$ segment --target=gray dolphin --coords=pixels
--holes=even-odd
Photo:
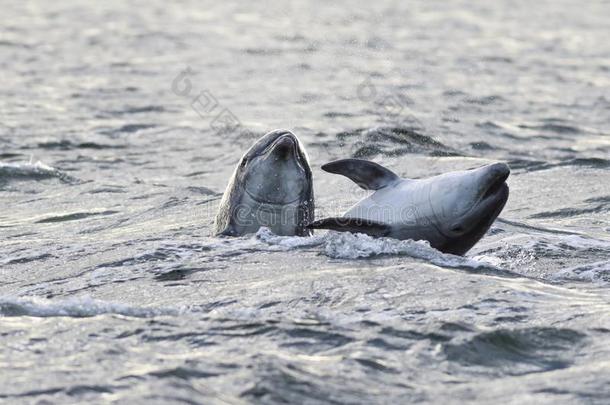
[[[373,162],[355,159],[345,159],[329,163],[322,166],[325,171],[344,175],[354,181],[363,189],[374,190],[373,194],[361,200],[346,212],[343,217],[322,219],[309,224],[312,229],[319,228],[341,231],[358,232],[378,237],[385,236],[403,240],[407,239],[428,241],[432,247],[446,253],[463,255],[484,235],[503,208],[508,198],[509,190],[505,182],[510,173],[509,167],[502,163],[495,163],[471,170],[452,172],[425,179],[404,179],[382,166]]]
[[[312,173],[305,153],[297,137],[288,130],[275,130],[263,136],[243,155],[231,178],[221,201],[214,225],[214,233],[218,235],[237,236],[255,232],[262,226],[269,227],[276,235],[292,235],[305,236],[313,232],[305,226],[314,219],[314,203]]]

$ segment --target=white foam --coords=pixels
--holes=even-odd
[[[47,165],[38,160],[37,162],[19,163],[0,162],[0,175],[4,177],[14,178],[15,177],[56,177],[66,181],[72,180],[71,177],[57,169]]]
[[[256,235],[257,239],[267,244],[286,250],[307,247],[323,246],[323,251],[326,256],[337,259],[351,259],[368,258],[383,255],[402,255],[425,260],[437,265],[447,267],[468,267],[472,268],[485,267],[495,267],[488,263],[453,255],[443,253],[433,248],[426,241],[400,240],[389,238],[375,238],[365,234],[354,234],[347,232],[335,232],[331,231],[323,235],[308,237],[282,236],[275,235],[267,228],[261,228]]]
[[[30,162],[28,163],[18,163],[0,162],[0,168],[8,173],[24,174],[35,173],[52,173],[58,170],[41,162],[40,160],[35,163]]]
[[[85,296],[83,297],[76,297],[63,300],[54,300],[36,297],[0,297],[0,316],[20,316],[43,317],[88,317],[106,314],[115,314],[134,317],[149,317],[167,315],[176,316],[186,311],[186,308],[168,308],[138,307],[94,299]]]
[[[468,258],[443,253],[431,247],[427,241],[400,240],[389,238],[374,238],[368,235],[364,234],[341,233],[329,232],[325,246],[325,254],[331,258],[352,259],[372,257],[382,255],[404,255],[419,259],[423,259],[440,266],[449,267],[469,267],[473,268],[484,267],[490,267],[489,264],[481,262]]]
[[[259,240],[269,245],[276,246],[283,250],[290,250],[298,248],[319,246],[325,242],[325,235],[318,236],[318,235],[309,237],[289,236],[279,236],[274,234],[269,228],[261,227],[254,237]]]

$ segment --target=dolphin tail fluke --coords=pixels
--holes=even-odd
[[[307,225],[308,228],[313,229],[327,229],[342,232],[363,233],[371,236],[378,237],[388,236],[392,228],[388,224],[359,218],[331,217],[315,221]]]
[[[400,179],[397,175],[388,169],[376,163],[369,161],[357,159],[342,159],[322,165],[322,169],[328,172],[343,175],[349,178],[353,181],[360,187],[366,190],[378,190]]]

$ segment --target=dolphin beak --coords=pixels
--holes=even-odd
[[[455,235],[463,234],[471,231],[482,223],[486,225],[490,225],[503,208],[508,198],[509,190],[506,181],[510,173],[509,167],[503,163],[494,163],[475,170],[474,174],[481,186],[478,190],[477,200],[469,211],[458,219],[449,227],[450,231]]]
[[[482,184],[484,184],[484,188],[482,190],[482,199],[493,195],[502,188],[510,174],[510,169],[506,164],[502,163],[495,163],[490,165],[489,165],[482,168],[483,171],[482,176]]]
[[[274,155],[282,159],[286,159],[293,155],[296,150],[297,145],[295,140],[292,134],[288,133],[281,136],[273,143],[271,150]]]

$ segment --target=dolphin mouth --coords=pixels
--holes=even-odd
[[[302,171],[306,171],[303,163],[306,159],[301,150],[299,141],[295,135],[289,131],[280,132],[278,137],[266,148],[263,154],[267,156],[273,156],[279,160],[287,160],[294,156],[296,163]]]
[[[490,215],[494,219],[499,213],[508,199],[509,188],[506,182],[510,174],[510,170],[507,165],[501,163],[497,163],[489,166],[491,174],[487,184],[480,197],[466,217],[482,217],[482,221],[473,221],[476,222],[487,222]]]
[[[509,176],[510,172],[508,169],[506,171],[502,170],[498,175],[488,186],[486,190],[482,195],[481,200],[485,200],[489,198],[492,198],[500,193],[502,193],[504,188],[508,188],[505,182]]]
[[[268,147],[268,151],[276,154],[283,157],[287,158],[292,154],[296,154],[297,143],[295,137],[291,133],[287,133],[280,136]]]
[[[503,209],[508,199],[509,193],[509,188],[506,181],[510,174],[510,170],[507,165],[498,163],[490,166],[491,176],[487,181],[486,187],[482,188],[480,196],[469,211],[465,214],[450,227],[450,232],[456,234],[464,234],[480,228],[490,226],[491,224]]]
[[[469,212],[458,220],[450,227],[449,236],[464,235],[472,232],[478,229],[488,228],[498,216],[504,207],[508,199],[509,193],[509,187],[504,181],[491,188],[486,192],[485,197],[478,202]]]
[[[505,182],[501,182],[496,186],[488,191],[483,199],[475,208],[475,210],[481,212],[482,217],[480,222],[486,222],[491,219],[492,220],[497,217],[507,201],[509,193],[509,187]]]

